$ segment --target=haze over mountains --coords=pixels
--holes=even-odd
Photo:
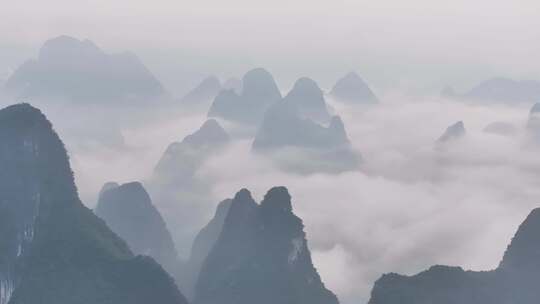
[[[517,303],[528,304],[537,303],[540,296],[536,283],[540,277],[540,209],[534,209],[519,228],[507,249],[501,262],[497,268],[491,271],[482,272],[464,271],[461,267],[433,266],[428,270],[410,277],[396,274],[386,274],[376,282],[369,303],[374,304],[398,303],[402,304],[445,303],[481,304],[486,303]]]
[[[326,90],[329,80],[322,81],[307,71],[295,71],[301,78],[289,83],[256,68],[261,73],[248,82],[249,101],[257,106],[258,119],[247,121],[231,117],[253,111],[243,105],[245,93],[237,81],[226,84],[229,74],[217,71],[203,97],[192,99],[199,110],[184,108],[180,96],[171,97],[170,103],[155,103],[148,97],[148,107],[129,107],[119,100],[91,106],[99,111],[89,111],[82,97],[68,105],[53,97],[43,108],[43,112],[54,121],[67,145],[81,196],[86,204],[93,207],[104,181],[143,181],[148,193],[139,187],[135,198],[123,193],[112,201],[124,202],[119,219],[130,217],[128,232],[141,230],[136,234],[124,233],[105,220],[112,231],[125,240],[132,253],[151,254],[175,280],[182,293],[190,300],[199,301],[195,289],[198,273],[219,237],[232,200],[222,200],[241,188],[252,189],[256,201],[261,201],[261,194],[277,184],[286,185],[296,199],[295,212],[305,221],[312,267],[301,268],[308,277],[321,275],[319,288],[309,289],[301,279],[280,295],[284,301],[301,295],[333,301],[330,293],[338,294],[341,303],[366,303],[374,281],[384,272],[397,272],[411,275],[434,264],[463,265],[464,269],[493,270],[500,259],[504,245],[523,215],[538,205],[537,179],[539,174],[538,145],[534,142],[536,111],[531,102],[461,102],[435,97],[392,94],[377,87],[377,102],[365,107],[360,103],[339,101],[331,90]],[[223,107],[233,112],[208,119],[207,114],[217,92],[230,92],[236,105]],[[151,239],[164,241],[168,258],[179,253],[178,266],[171,267],[161,258],[145,249],[162,247],[142,236],[153,231],[153,227],[160,227]],[[253,265],[272,265],[283,270],[285,264],[247,252],[234,251]],[[283,272],[291,276],[272,277],[272,284],[255,286],[263,295],[298,273]],[[264,251],[274,243],[248,239],[249,247]],[[449,273],[461,280],[461,270],[436,266],[432,273]],[[225,300],[232,290],[224,285],[214,291]],[[448,127],[444,137],[444,149],[433,149],[434,143]],[[263,96],[276,89],[281,96],[271,103]],[[75,145],[91,137],[101,138],[97,145]],[[269,226],[257,230],[257,236],[267,241]],[[216,273],[241,281],[242,277],[216,269]],[[215,284],[218,276],[207,274],[204,284]],[[131,216],[139,209],[146,217],[134,222]],[[0,287],[13,291],[12,280],[4,280]],[[109,183],[102,195],[119,187]],[[285,224],[291,216],[280,217],[278,221]],[[250,268],[245,271],[254,276],[261,274]],[[274,256],[285,256],[283,246]],[[475,272],[472,277],[491,282]],[[1,102],[10,104],[16,101],[7,97]],[[304,295],[295,294],[296,290],[311,291]],[[291,90],[281,92],[276,83]],[[359,70],[362,74],[371,79],[370,72]],[[274,268],[261,266],[261,272]],[[248,299],[252,296],[247,292],[241,295]]]
[[[358,169],[360,157],[351,147],[342,120],[337,116],[332,117],[327,127],[319,124],[308,118],[302,118],[300,107],[286,98],[284,101],[272,105],[267,111],[253,142],[253,151],[266,154],[276,159],[285,170],[297,171],[306,173],[313,172],[339,172]],[[292,154],[298,154],[290,161]],[[307,160],[302,163],[302,159]]]
[[[342,78],[338,80],[329,94],[338,100],[346,103],[355,104],[373,104],[378,102],[377,98],[368,86],[360,76],[354,72],[350,72]]]
[[[216,76],[210,76],[202,80],[200,84],[185,95],[181,100],[182,105],[186,107],[191,107],[205,111],[204,110],[208,109],[212,101],[217,95],[222,88],[220,81]]]
[[[272,104],[281,99],[281,94],[273,77],[269,72],[261,68],[257,68],[250,71],[245,74],[242,80],[242,93],[238,94],[233,90],[222,90],[213,102],[208,112],[208,117],[219,117],[231,121],[246,124],[257,124],[262,117],[266,109]]]
[[[13,94],[19,99],[27,100],[52,99],[56,101],[61,100],[77,103],[134,102],[144,102],[161,97],[165,93],[161,84],[133,53],[107,54],[92,42],[88,40],[80,40],[67,36],[59,36],[45,42],[41,48],[37,59],[28,60],[11,75],[5,85],[7,90]]]
[[[468,91],[462,94],[455,93],[453,89],[449,88],[442,92],[444,96],[467,100],[472,102],[489,103],[526,103],[530,104],[536,102],[540,99],[540,81],[530,80],[516,80],[499,77],[497,78],[492,78],[484,81],[475,86]]]
[[[19,104],[0,110],[0,165],[1,209],[1,231],[2,235],[0,299],[2,303],[90,303],[103,302],[126,303],[187,303],[175,285],[173,279],[151,258],[134,256],[124,241],[116,235],[79,200],[65,149],[49,122],[41,112],[27,104]]]
[[[462,121],[458,121],[447,128],[438,140],[438,142],[446,142],[458,139],[464,137],[466,134],[466,130]]]
[[[157,262],[170,272],[177,267],[177,254],[176,249],[169,231],[161,215],[153,205],[151,200],[148,194],[140,182],[130,182],[122,185],[107,183],[101,191],[95,213],[119,236],[126,242],[134,253],[153,257]]]
[[[205,212],[209,205],[214,203],[208,193],[211,188],[211,182],[198,177],[197,174],[206,161],[222,152],[230,142],[229,136],[216,120],[210,118],[195,132],[185,137],[182,141],[170,144],[155,167],[149,186],[153,194],[156,205],[160,208],[167,210],[164,215],[172,225],[172,233],[179,250],[180,255],[184,257],[188,256],[193,240],[197,232],[203,225],[206,219]]]

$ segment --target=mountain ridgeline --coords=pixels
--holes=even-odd
[[[131,102],[145,102],[151,99],[159,98],[166,92],[161,84],[134,54],[130,53],[107,54],[92,42],[88,40],[80,40],[67,36],[59,36],[45,42],[41,48],[37,59],[27,61],[18,68],[14,72],[5,84],[7,90],[17,97],[33,100],[38,99],[46,99],[63,100],[76,103]]]
[[[292,89],[283,99],[284,102],[295,106],[303,117],[310,119],[316,122],[324,123],[328,123],[331,117],[328,110],[325,98],[324,97],[323,92],[319,87],[316,82],[311,79],[306,77],[302,77],[296,81]]]
[[[213,99],[215,98],[222,88],[220,81],[217,77],[211,76],[202,80],[202,82],[196,87],[185,95],[180,101],[183,107],[187,108],[208,109]]]
[[[462,138],[466,135],[466,131],[463,121],[459,121],[455,123],[447,127],[447,128],[442,135],[438,138],[437,142],[442,143],[453,141]]]
[[[446,97],[456,98],[475,103],[499,103],[510,104],[529,103],[531,104],[540,100],[540,81],[532,80],[516,80],[500,77],[496,77],[483,81],[468,91],[462,94],[455,93],[453,89],[449,88],[445,89],[442,95]]]
[[[370,88],[364,80],[356,73],[350,72],[342,78],[338,80],[332,89],[330,95],[337,100],[341,102],[349,104],[364,105],[374,104],[378,103],[378,99]]]
[[[95,213],[107,223],[111,230],[127,242],[130,248],[135,254],[139,254],[151,256],[167,270],[170,272],[177,267],[177,253],[171,236],[162,217],[158,211],[153,205],[150,197],[140,182],[132,182],[116,186],[112,183],[105,184],[100,194]]]
[[[263,120],[258,130],[252,145],[252,150],[257,153],[268,156],[280,167],[284,170],[301,173],[325,172],[334,173],[357,170],[361,162],[361,155],[354,150],[347,136],[344,124],[339,116],[333,116],[327,126],[318,123],[309,118],[305,118],[297,104],[289,102],[285,99],[272,105],[266,112]]]
[[[248,190],[243,189],[237,193],[231,203],[220,234],[204,262],[196,286],[193,304],[235,304],[248,303],[273,304],[277,303],[284,304],[306,303],[317,304],[338,304],[337,297],[324,286],[319,275],[313,265],[303,229],[303,222],[292,212],[291,197],[285,187],[276,187],[269,190],[260,204],[255,203]]]
[[[220,153],[231,142],[228,134],[215,119],[209,119],[195,132],[187,136],[181,141],[170,144],[154,169],[154,174],[152,180],[147,185],[156,206],[161,209],[168,210],[163,215],[170,228],[180,257],[189,257],[189,249],[197,232],[208,221],[207,211],[210,206],[214,206],[215,201],[209,197],[211,182],[201,178],[197,174],[205,162],[212,157]]]
[[[208,116],[219,118],[243,124],[250,124],[255,125],[259,123],[266,109],[275,102],[280,100],[282,96],[272,75],[266,69],[258,68],[250,71],[245,74],[242,80],[242,93],[238,94],[234,89],[230,89],[222,90],[215,98],[208,112]]]
[[[495,270],[482,272],[466,271],[459,267],[439,266],[433,266],[428,270],[413,276],[404,276],[393,273],[384,275],[375,283],[369,304],[430,304],[434,303],[445,304],[537,304],[540,298],[540,290],[537,285],[540,278],[540,208],[532,211],[526,219],[520,226],[507,249],[501,262]]]
[[[27,104],[17,104],[0,110],[0,299],[1,304],[35,304],[39,303],[74,304],[116,303],[135,304],[159,303],[184,304],[186,300],[176,287],[172,278],[150,257],[134,256],[127,244],[108,228],[106,224],[80,202],[67,155],[63,144],[44,115],[37,109]]]

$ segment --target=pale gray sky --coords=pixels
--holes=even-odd
[[[448,83],[465,88],[486,77],[502,75],[519,79],[532,78],[540,79],[540,61],[536,60],[540,47],[540,2],[533,0],[452,0],[381,0],[377,1],[357,0],[320,1],[294,0],[255,1],[243,0],[204,0],[192,1],[152,0],[94,0],[2,1],[2,8],[0,12],[0,77],[38,47],[45,39],[62,34],[90,39],[106,50],[131,50],[139,54],[172,91],[182,91],[205,74],[215,73],[223,77],[240,74],[254,66],[265,66],[277,75],[285,90],[297,76],[306,75],[312,76],[324,86],[330,86],[336,78],[349,70],[356,70],[377,87],[384,89],[397,86],[415,89],[435,89]]]

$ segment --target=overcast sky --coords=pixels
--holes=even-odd
[[[239,76],[254,66],[265,66],[277,75],[284,89],[290,87],[294,79],[303,75],[312,76],[324,86],[330,86],[337,77],[350,70],[358,71],[379,90],[398,88],[437,91],[447,83],[464,90],[483,78],[494,76],[540,79],[540,62],[534,58],[540,51],[540,2],[533,0],[502,1],[498,0],[411,0],[407,1],[389,0],[370,1],[364,0],[329,1],[285,0],[264,1],[232,0],[225,1],[209,0],[187,1],[160,0],[148,1],[139,0],[91,1],[56,0],[44,1],[13,1],[1,0],[0,21],[0,77],[7,74],[23,60],[34,53],[46,39],[65,33],[78,38],[89,38],[107,51],[131,50],[138,54],[171,91],[180,93],[192,86],[204,75],[216,74],[222,77]]]

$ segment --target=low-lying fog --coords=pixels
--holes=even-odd
[[[336,174],[316,174],[306,175],[284,172],[262,157],[251,153],[251,139],[237,139],[222,153],[209,159],[197,173],[197,177],[208,183],[213,203],[203,207],[209,220],[217,203],[245,186],[259,199],[273,185],[286,185],[291,192],[295,211],[304,221],[315,264],[328,287],[338,294],[342,303],[365,302],[374,281],[384,272],[415,273],[433,264],[460,265],[467,269],[484,270],[495,268],[517,226],[531,209],[540,205],[540,190],[537,186],[540,169],[540,159],[534,146],[528,142],[525,131],[530,106],[473,105],[437,97],[424,97],[413,100],[396,93],[382,96],[380,104],[366,108],[344,107],[327,98],[334,111],[342,116],[349,137],[355,149],[361,152],[363,159],[361,171]],[[154,167],[169,144],[178,141],[197,130],[206,119],[206,115],[156,109],[137,110],[116,108],[111,115],[126,123],[120,128],[124,143],[120,146],[92,143],[74,135],[74,128],[90,125],[112,130],[117,128],[110,118],[100,121],[90,108],[74,108],[65,105],[41,107],[66,142],[82,201],[91,209],[95,206],[100,188],[107,181],[149,181]],[[467,132],[465,137],[443,144],[436,142],[445,129],[457,121],[463,121]],[[496,121],[508,122],[516,126],[517,133],[504,135],[483,132],[486,125]],[[176,229],[176,223],[171,223],[172,206],[158,206],[169,222],[170,229]],[[290,154],[292,160],[298,155]]]

